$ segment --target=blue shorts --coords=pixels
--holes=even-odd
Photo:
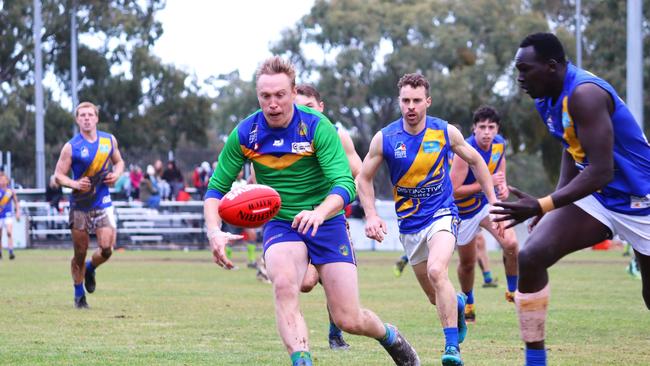
[[[305,243],[311,263],[315,265],[338,262],[344,262],[356,264],[355,254],[352,246],[345,217],[342,214],[325,221],[318,229],[316,236],[311,235],[311,229],[305,234],[300,233],[291,227],[292,222],[283,220],[273,220],[267,223],[264,227],[263,239],[264,245],[264,254],[271,245],[278,243],[301,241]]]

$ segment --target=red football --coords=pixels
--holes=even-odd
[[[227,193],[221,200],[218,211],[220,216],[225,222],[238,227],[253,228],[261,226],[273,218],[278,212],[281,206],[281,199],[279,194],[272,188],[266,185],[254,184],[248,184],[234,189]]]

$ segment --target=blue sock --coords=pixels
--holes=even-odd
[[[526,366],[546,366],[546,349],[536,349],[526,348],[525,353],[526,362]]]
[[[396,341],[397,335],[393,328],[386,325],[384,325],[386,330],[386,333],[384,337],[377,339],[380,343],[382,346],[387,347],[392,345]]]
[[[404,254],[401,258],[401,260],[408,263],[408,257],[405,255]]]
[[[13,249],[9,249],[9,254],[12,255],[13,255]]]
[[[517,285],[518,277],[517,275],[511,276],[512,275],[507,275],[506,274],[508,291],[513,292],[517,290]]]
[[[86,271],[91,272],[91,273],[94,272],[96,267],[92,265],[92,261],[90,260],[89,259],[86,263]]]
[[[491,275],[491,271],[485,271],[487,272],[482,272],[484,281],[486,283],[491,283],[493,280]]]
[[[445,347],[449,346],[453,346],[457,348],[459,348],[458,334],[458,328],[456,327],[451,327],[447,328],[443,328],[443,330],[445,337]]]
[[[329,334],[329,338],[336,337],[340,337],[341,335],[341,330],[332,322],[330,322]]]
[[[471,291],[465,292],[466,297],[467,295],[466,303],[469,304],[474,304],[473,290],[469,290]]]
[[[290,357],[293,365],[297,365],[300,360],[306,361],[302,364],[306,366],[311,366],[312,362],[310,352],[306,351],[299,351],[292,353]]]
[[[85,291],[83,285],[83,283],[79,284],[74,284],[75,296],[75,298],[80,298],[80,297],[85,295]]]

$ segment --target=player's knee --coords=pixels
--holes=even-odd
[[[336,316],[336,317],[332,314],[333,321],[340,329],[347,333],[352,334],[361,334],[363,326],[360,316],[356,316],[349,314],[344,315],[346,316]]]
[[[304,293],[308,293],[309,292],[314,288],[316,283],[306,281],[301,284],[300,291]]]
[[[434,265],[432,265],[427,268],[427,274],[430,280],[431,280],[435,287],[439,284],[447,280],[448,280],[447,268],[442,268],[442,266]]]
[[[273,277],[273,285],[275,297],[279,300],[287,299],[297,297],[298,295],[299,286],[288,278],[287,276],[277,275]]]
[[[100,253],[103,258],[107,260],[111,257],[112,253],[113,253],[112,248],[108,247],[109,248],[102,248]]]
[[[504,254],[512,255],[516,255],[518,250],[518,244],[517,240],[513,238],[513,239],[509,240],[505,240],[502,245],[502,248],[504,252]]]
[[[7,231],[6,234],[8,240],[11,240],[13,235],[12,232],[13,231]]]
[[[519,272],[522,276],[528,273],[533,272],[539,269],[540,264],[539,257],[535,255],[534,251],[527,248],[519,252],[518,258],[518,262]]]

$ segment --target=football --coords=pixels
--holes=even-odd
[[[218,212],[222,220],[233,226],[248,228],[255,228],[261,226],[273,218],[278,212],[281,206],[281,199],[279,194],[272,188],[268,186],[259,184],[250,184],[231,189],[221,200]]]

